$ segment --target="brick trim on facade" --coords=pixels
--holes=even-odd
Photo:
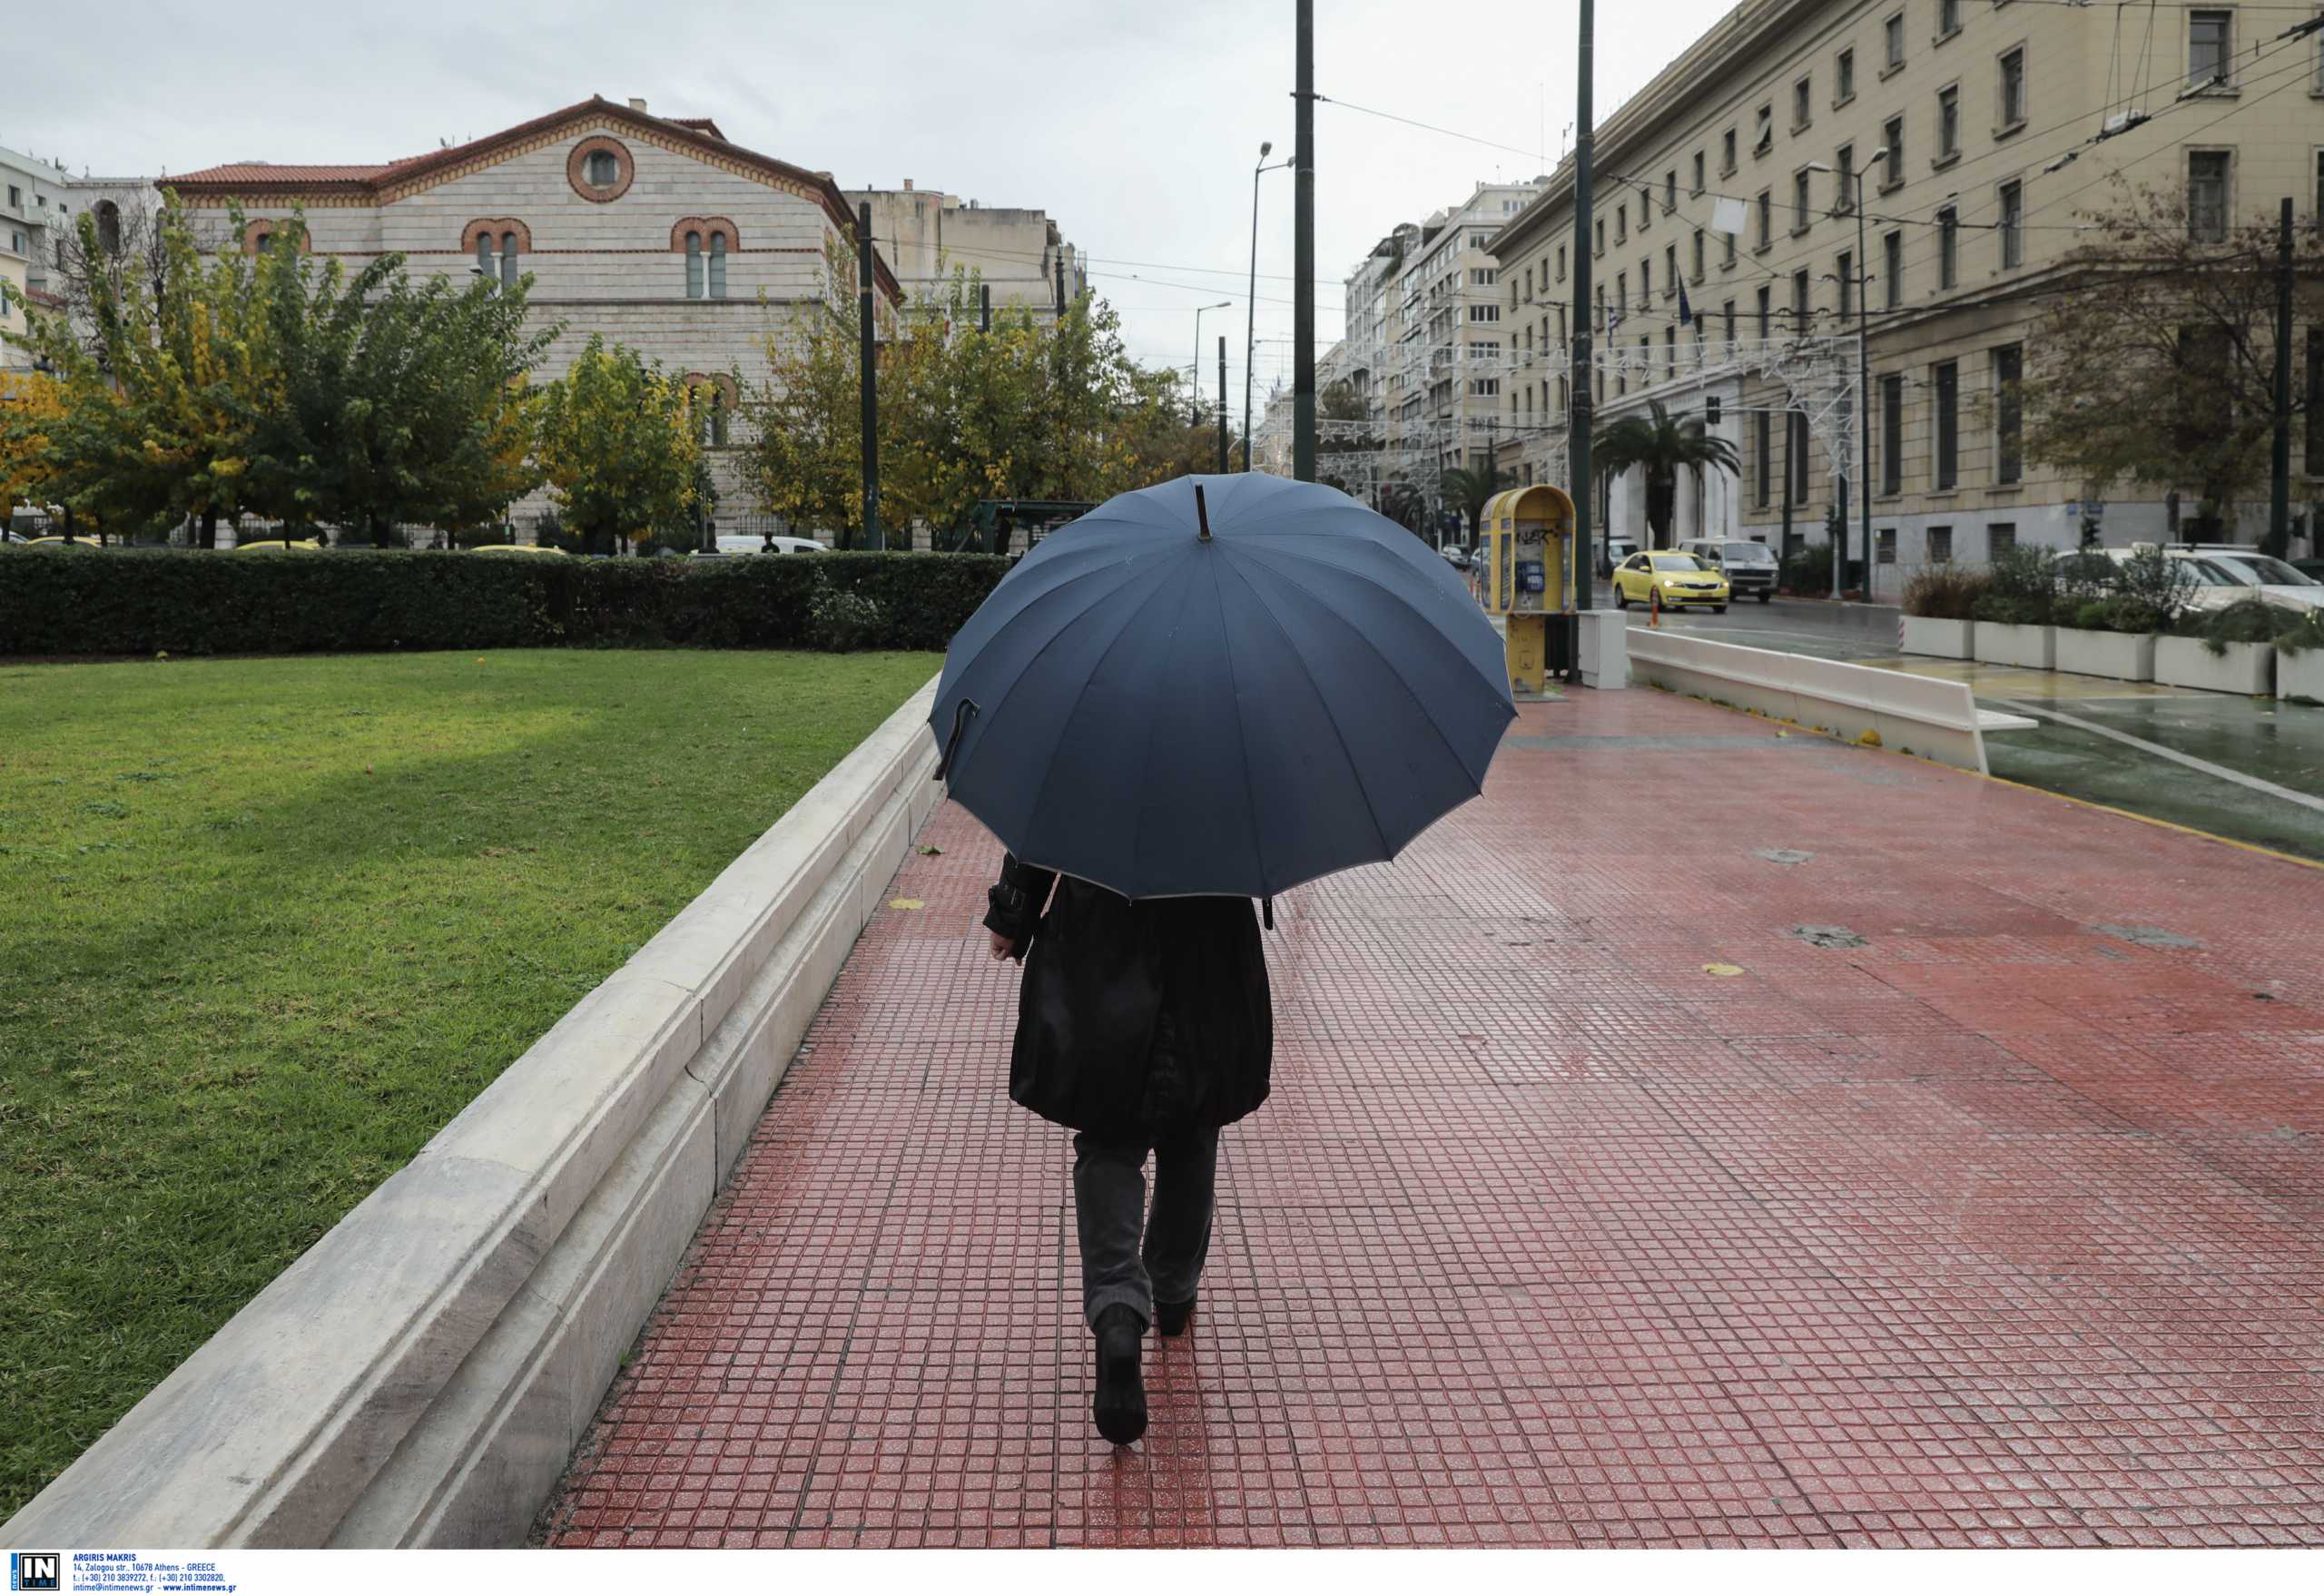
[[[635,161],[625,145],[609,135],[596,134],[580,140],[569,153],[566,163],[566,177],[576,194],[594,203],[610,203],[625,195],[635,179]],[[615,157],[617,167],[616,182],[610,188],[601,189],[589,185],[585,177],[586,166],[590,155],[608,152]]]
[[[690,390],[704,387],[714,388],[724,396],[727,413],[736,413],[740,403],[739,385],[732,374],[723,372],[712,373],[698,371],[687,371],[680,379],[681,386]]]
[[[480,234],[493,239],[496,247],[503,235],[510,232],[516,232],[520,253],[533,253],[533,244],[527,224],[519,218],[479,218],[470,222],[462,231],[459,253],[473,254]]]
[[[241,238],[241,247],[244,254],[254,255],[258,252],[258,240],[261,235],[269,236],[284,228],[297,226],[300,253],[311,253],[311,240],[308,230],[294,218],[276,218],[258,217],[246,219]]]
[[[710,238],[720,232],[724,233],[730,253],[740,250],[739,231],[731,220],[723,216],[690,216],[681,219],[673,224],[670,236],[672,251],[681,252],[684,250],[685,234],[690,231],[700,233],[703,238],[703,247],[707,251]]]

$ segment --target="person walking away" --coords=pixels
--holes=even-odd
[[[1187,896],[1130,901],[1093,883],[1029,866],[1009,854],[988,896],[991,956],[1024,963],[1009,1086],[1012,1101],[1076,1132],[1073,1179],[1086,1319],[1095,1338],[1094,1423],[1108,1441],[1127,1445],[1142,1436],[1148,1423],[1141,1365],[1142,1339],[1149,1325],[1172,1336],[1187,1330],[1210,1238],[1219,1130],[1257,1109],[1269,1092],[1273,1034],[1272,1008],[1257,916],[1248,897]],[[1147,1215],[1144,1168],[1149,1151],[1156,1159],[1151,1216]]]

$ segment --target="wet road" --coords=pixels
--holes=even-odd
[[[1734,643],[1893,668],[1967,684],[1982,704],[2039,718],[2036,729],[1987,734],[1988,759],[1994,775],[2307,858],[2324,860],[2324,709],[2191,690],[1900,655],[1896,610],[1887,607],[1779,601],[1737,606],[1725,616],[1697,614],[1664,617],[1662,626]]]

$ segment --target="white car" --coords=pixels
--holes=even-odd
[[[2324,585],[2285,562],[2248,546],[2221,545],[2199,545],[2186,551],[2187,555],[2220,567],[2240,586],[2257,589],[2265,601],[2289,607],[2324,608]]]
[[[793,554],[828,552],[830,546],[812,539],[788,536],[776,536],[770,539],[755,535],[718,535],[714,557],[759,554],[763,553]]]
[[[2324,608],[2324,586],[2282,562],[2247,547],[2139,546],[2098,550],[2119,564],[2139,554],[2159,552],[2189,572],[2195,583],[2186,600],[2186,608],[2205,611],[2219,610],[2251,597],[2290,608]]]

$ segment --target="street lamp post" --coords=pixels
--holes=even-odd
[[[1256,276],[1260,176],[1267,171],[1283,169],[1294,163],[1290,161],[1267,164],[1266,158],[1272,149],[1271,141],[1263,141],[1259,150],[1259,163],[1254,168],[1250,273],[1246,295],[1246,348],[1245,403],[1243,409],[1243,460],[1245,472],[1251,469],[1253,363],[1255,359]]]
[[[1200,317],[1209,309],[1232,308],[1232,301],[1228,300],[1196,308],[1195,314],[1195,359],[1189,369],[1190,419],[1194,424],[1199,424],[1201,349]]]

